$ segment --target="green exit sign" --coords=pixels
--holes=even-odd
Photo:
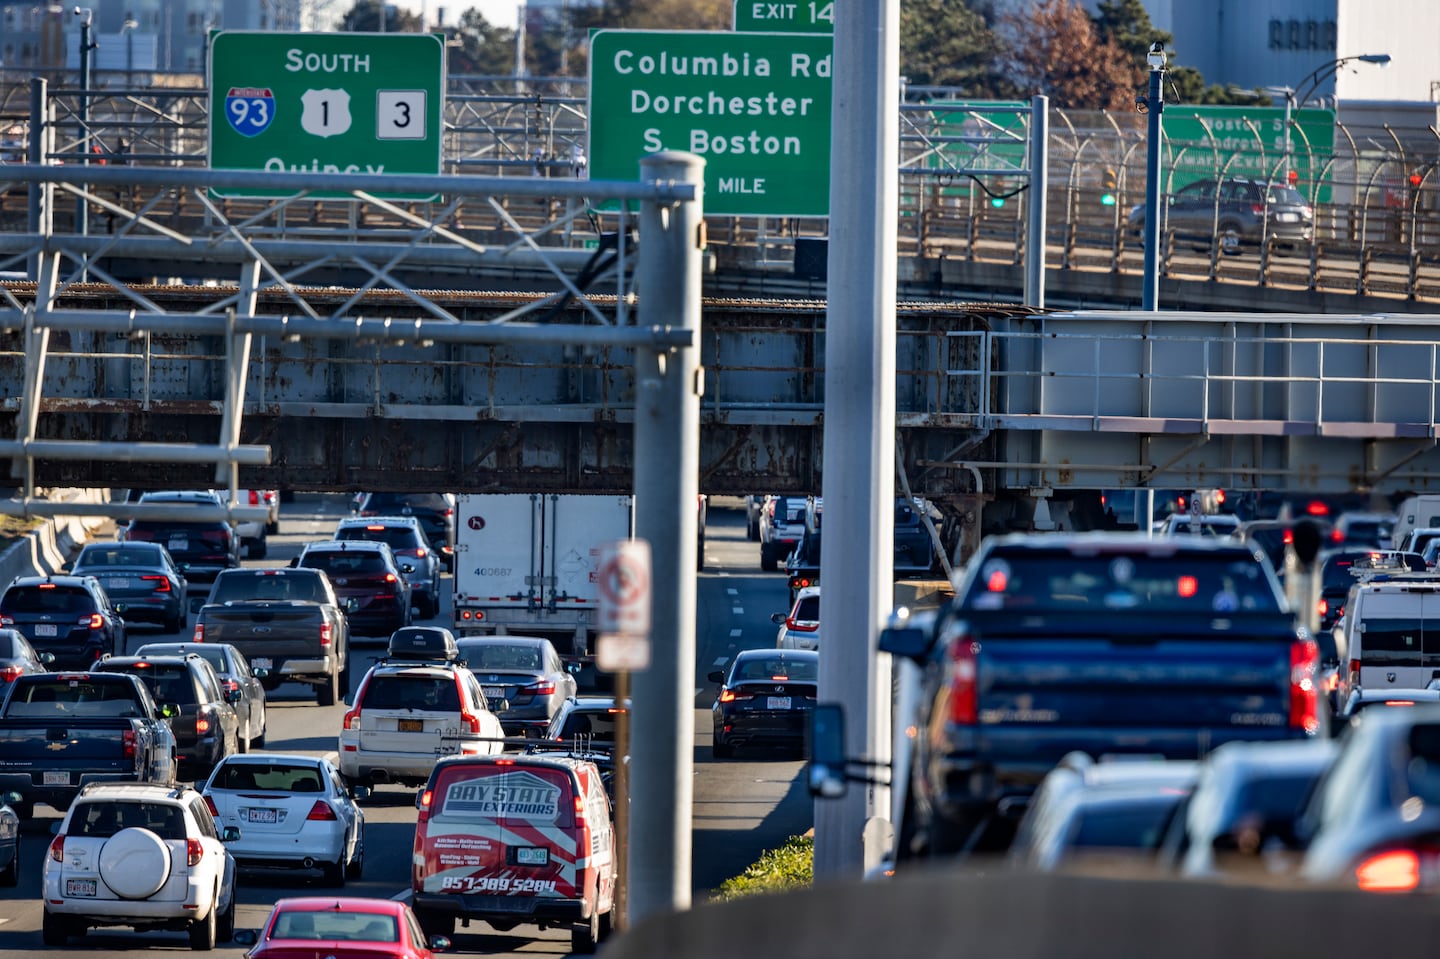
[[[642,156],[666,150],[689,151],[705,159],[704,208],[706,215],[827,216],[829,200],[832,35],[601,30],[591,37],[589,175],[594,179],[635,180]]]
[[[734,30],[742,32],[778,32],[833,33],[835,2],[824,0],[735,0],[734,13]]]

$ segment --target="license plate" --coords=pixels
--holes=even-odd
[[[82,897],[95,898],[97,891],[96,880],[90,879],[66,879],[66,897]]]
[[[251,668],[258,668],[269,669],[273,668],[273,662],[271,658],[261,657],[256,657],[249,660]]]
[[[52,624],[37,624],[35,627],[35,636],[53,637],[57,636],[57,627]]]
[[[43,774],[43,785],[49,786],[56,785],[65,786],[70,784],[70,777],[68,771],[45,771]]]
[[[767,709],[774,710],[787,710],[791,708],[791,696],[780,697],[772,696],[767,698]]]
[[[516,862],[520,865],[528,865],[543,866],[548,864],[548,849],[541,847],[522,847],[516,849]]]
[[[419,732],[423,731],[423,721],[416,719],[400,719],[398,722],[398,730],[402,732]]]
[[[168,550],[172,552],[183,552],[188,551],[189,547],[188,539],[171,539],[168,543]]]
[[[1278,222],[1297,222],[1299,218],[1298,214],[1292,213],[1286,213],[1282,212],[1277,215]]]
[[[248,821],[254,823],[278,823],[278,811],[274,809],[264,808],[252,808],[248,810]]]
[[[505,688],[497,686],[486,686],[482,689],[487,700],[494,699],[501,699],[505,698]]]
[[[113,589],[127,589],[130,585],[130,580],[123,578],[112,578],[107,581],[107,587]]]

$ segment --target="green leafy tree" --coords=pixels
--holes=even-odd
[[[338,30],[349,32],[421,32],[424,26],[420,16],[397,6],[386,4],[378,0],[356,0],[354,6],[342,16]],[[386,17],[382,26],[382,14]]]
[[[1013,93],[1008,84],[995,70],[1003,45],[983,13],[964,0],[903,0],[900,11],[900,52],[902,73],[913,85],[957,86],[966,96],[980,98],[999,98]]]
[[[1100,0],[1094,20],[1095,26],[1100,36],[1121,50],[1132,68],[1135,89],[1143,89],[1148,83],[1148,68],[1146,57],[1153,44],[1159,41],[1168,51],[1172,48],[1174,39],[1171,33],[1154,27],[1141,0]],[[1177,53],[1172,52],[1166,74],[1167,82],[1165,93],[1167,101],[1191,104],[1224,104],[1254,102],[1254,97],[1241,92],[1233,92],[1219,85],[1207,85],[1198,69],[1176,64]]]
[[[514,73],[515,33],[513,29],[491,25],[478,9],[472,8],[462,12],[458,25],[447,28],[448,72],[453,75],[470,74],[474,75],[507,76]]]

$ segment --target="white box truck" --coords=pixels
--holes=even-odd
[[[591,654],[598,602],[597,571],[604,545],[633,535],[633,500],[631,496],[537,493],[533,494],[465,494],[458,497],[454,573],[454,625],[456,634],[512,634],[548,637],[567,660]]]

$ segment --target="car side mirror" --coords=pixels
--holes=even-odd
[[[260,679],[268,677],[270,673],[270,670],[266,668],[261,667],[259,668],[252,668],[252,674],[255,678]]]
[[[429,947],[432,952],[443,952],[447,950],[451,947],[452,943],[448,937],[441,935],[431,935],[428,942]]]
[[[259,939],[259,930],[253,929],[243,929],[237,930],[233,933],[232,940],[235,944],[245,946],[252,946],[258,943]]]
[[[809,762],[807,772],[807,785],[812,796],[823,798],[840,798],[846,794],[848,787],[845,772],[844,742],[845,724],[843,705],[831,703],[818,704],[811,710],[809,730]]]
[[[53,653],[47,651],[38,653],[38,659],[42,664],[49,665],[55,661],[55,657]]]
[[[723,684],[725,677],[723,670],[712,670],[707,675],[708,682]]]
[[[878,650],[914,660],[918,662],[924,660],[930,650],[930,637],[927,630],[912,626],[899,626],[882,629],[878,643]]]
[[[406,573],[406,574],[415,572],[416,567],[412,564],[404,563],[399,566],[402,573]]]
[[[347,613],[356,611],[359,607],[359,600],[354,597],[349,597],[344,600],[343,608]]]
[[[508,711],[509,707],[508,699],[499,698],[492,701],[488,701],[491,713],[500,713]]]
[[[771,613],[771,622],[777,625],[781,625],[784,624],[787,618],[787,613],[782,612]]]
[[[161,717],[165,719],[173,719],[180,715],[180,710],[178,705],[173,703],[165,703],[160,705],[159,709]]]
[[[237,826],[232,825],[223,827],[221,834],[221,840],[228,843],[238,841],[241,837],[241,829]]]
[[[224,693],[224,698],[227,703],[233,705],[241,701],[243,695],[240,689],[236,688],[234,689],[226,689]]]
[[[371,795],[372,791],[369,786],[361,785],[356,785],[349,789],[351,797],[357,801],[362,801],[368,799]]]
[[[19,792],[13,791],[8,791],[0,799],[6,804],[12,806],[21,803],[24,797]]]

